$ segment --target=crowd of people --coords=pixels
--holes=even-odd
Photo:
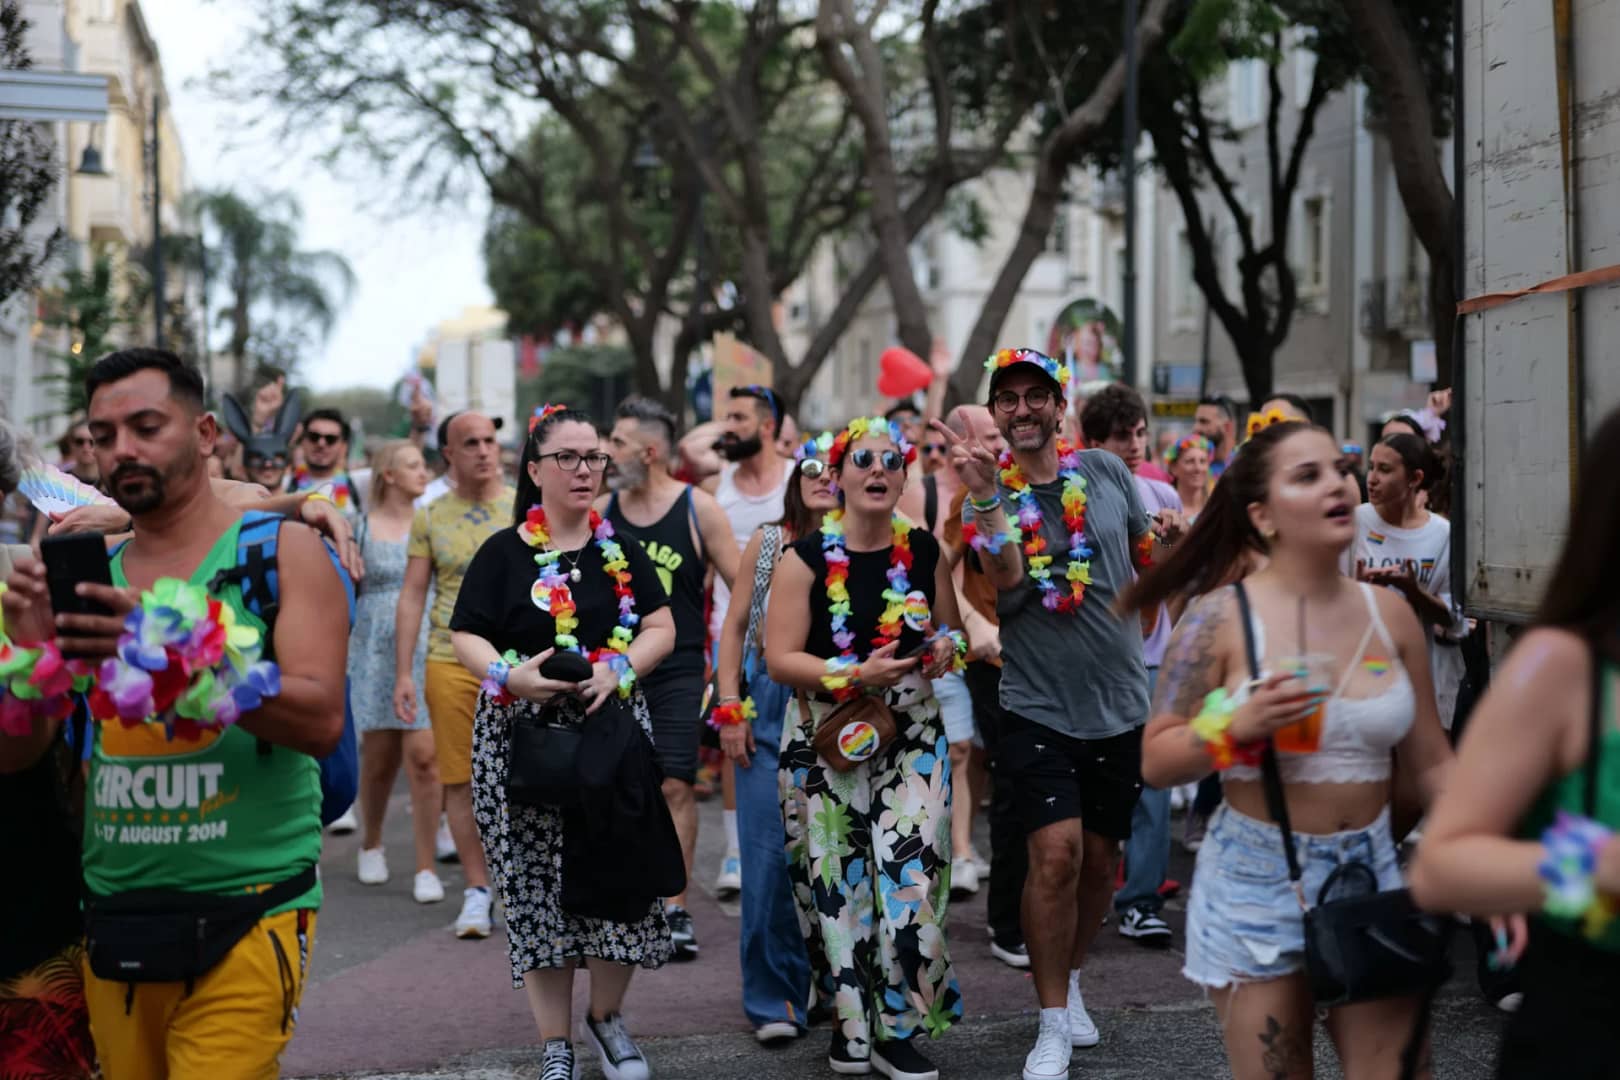
[[[611,1080],[653,1075],[623,1015],[634,971],[700,956],[690,908],[704,760],[719,760],[725,843],[715,891],[740,894],[742,1010],[765,1047],[827,1029],[832,1073],[933,1080],[933,1041],[964,1021],[949,904],[984,889],[992,955],[1030,974],[1038,1014],[1024,1080],[1064,1080],[1077,1050],[1106,1038],[1086,1009],[1082,973],[1103,925],[1144,946],[1167,946],[1172,807],[1183,805],[1196,870],[1188,888],[1184,974],[1213,1000],[1234,1077],[1310,1077],[1319,1014],[1348,1077],[1428,1076],[1426,1011],[1445,959],[1418,947],[1358,956],[1354,974],[1313,943],[1357,895],[1380,940],[1436,937],[1430,911],[1473,915],[1488,996],[1513,1008],[1500,1075],[1602,1076],[1620,893],[1613,711],[1620,628],[1620,479],[1583,469],[1568,541],[1537,626],[1514,646],[1488,692],[1486,643],[1452,594],[1442,395],[1387,424],[1368,454],[1317,425],[1305,400],[1280,394],[1243,418],[1228,398],[1201,401],[1190,429],[1151,433],[1144,399],[1125,385],[1074,386],[1063,362],[1024,348],[989,358],[985,401],[942,411],[939,394],[821,432],[801,431],[768,386],[731,387],[716,422],[689,431],[658,401],[627,398],[607,426],[560,402],[535,409],[508,466],[496,418],[412,410],[412,436],[374,446],[366,469],[351,469],[351,422],[270,382],[213,414],[196,371],[162,350],[129,349],[101,358],[88,375],[89,414],[63,437],[61,467],[112,500],[46,515],[0,557],[0,808],[32,827],[7,834],[10,865],[30,867],[31,890],[1,898],[0,1074],[129,1077],[275,1075],[315,955],[323,801],[342,785],[328,767],[353,725],[359,736],[358,800],[359,882],[389,882],[383,818],[402,767],[411,806],[415,901],[443,902],[440,862],[458,860],[465,885],[454,933],[478,940],[503,922],[513,987],[524,989],[538,1031],[541,1080],[574,1080],[587,1051]],[[106,536],[109,574],[65,591],[46,575],[55,542],[86,531]],[[32,451],[0,422],[0,495],[15,490]],[[1620,454],[1620,413],[1596,429],[1592,460]],[[589,971],[587,1015],[572,1017],[574,973]],[[972,815],[986,804],[989,846],[975,851]]]

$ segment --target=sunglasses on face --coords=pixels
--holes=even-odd
[[[817,458],[805,458],[798,463],[798,471],[801,476],[811,479],[819,478],[826,472],[828,467],[825,462]]]
[[[886,450],[879,453],[869,448],[863,447],[850,453],[847,460],[855,470],[867,470],[876,462],[880,462],[884,470],[890,472],[900,471],[904,465],[904,456],[897,450]]]
[[[95,443],[94,437],[85,436],[83,437],[75,437],[72,441],[74,446],[83,447],[92,447]]]
[[[341,441],[342,435],[330,433],[306,432],[304,439],[307,444],[314,445],[336,446]]]
[[[245,464],[248,469],[285,468],[288,463],[288,458],[284,455],[277,455],[273,457],[266,457],[258,455],[248,455],[245,459]]]
[[[536,460],[554,459],[558,467],[565,472],[574,472],[583,461],[591,472],[602,472],[611,460],[611,456],[604,452],[597,451],[584,454],[571,450],[564,450],[551,453],[538,455]]]
[[[1016,411],[1021,400],[1031,411],[1043,409],[1053,400],[1054,395],[1049,387],[1035,386],[1030,388],[1021,395],[1017,392],[1009,390],[999,392],[991,399],[999,412],[1009,413]]]
[[[944,455],[946,452],[945,444],[931,443],[923,445],[922,452],[926,455]]]

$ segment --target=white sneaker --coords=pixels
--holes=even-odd
[[[390,876],[383,847],[372,849],[362,849],[358,856],[357,876],[360,883],[367,885],[381,885],[386,883]]]
[[[1022,1074],[1024,1080],[1068,1080],[1071,1055],[1070,1034],[1066,1011],[1055,1009],[1041,1010],[1039,1033],[1034,1047],[1026,1058]]]
[[[767,1045],[783,1043],[799,1038],[804,1034],[803,1030],[792,1023],[785,1021],[775,1021],[762,1024],[755,1028],[754,1035],[756,1041],[763,1045]]]
[[[715,889],[718,899],[725,900],[733,898],[741,892],[742,880],[739,852],[729,851],[726,855],[715,883]]]
[[[991,871],[991,864],[975,851],[970,851],[968,857],[977,871],[978,877],[981,884],[986,883]]]
[[[415,875],[413,886],[413,897],[418,904],[429,904],[443,901],[445,894],[442,883],[435,872],[431,870],[422,870]]]
[[[1078,973],[1071,971],[1067,997],[1067,1013],[1072,1047],[1087,1048],[1096,1046],[1100,1040],[1100,1033],[1086,1010],[1078,982]]]
[[[326,828],[328,832],[335,835],[344,835],[356,832],[360,826],[353,806],[352,806]]]
[[[950,890],[952,897],[959,898],[976,894],[980,888],[979,870],[970,856],[958,856],[951,861],[951,881]]]
[[[491,934],[492,925],[490,913],[491,905],[491,897],[488,888],[466,888],[464,892],[463,905],[454,925],[455,935],[460,938],[486,938]]]
[[[441,863],[451,863],[460,861],[446,817],[441,816],[441,821],[435,837],[435,853],[437,861]]]

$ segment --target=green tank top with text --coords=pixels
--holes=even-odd
[[[160,724],[129,727],[114,721],[96,725],[86,800],[83,869],[89,893],[102,897],[146,888],[220,894],[254,890],[285,880],[317,862],[321,846],[319,765],[311,756],[279,745],[262,754],[258,738],[236,726],[186,739],[168,739]],[[220,569],[235,566],[240,520],[220,537],[189,580],[206,586]],[[213,595],[234,609],[237,620],[265,630],[263,622],[244,608],[239,585],[232,583]],[[320,906],[321,887],[318,881],[310,891],[268,913]],[[112,578],[119,587],[127,585],[121,550],[112,557]]]

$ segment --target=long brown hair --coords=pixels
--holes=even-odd
[[[801,489],[804,479],[799,470],[796,462],[784,494],[784,512],[782,517],[777,523],[789,533],[791,539],[796,540],[807,536],[821,525],[821,514],[806,507]]]
[[[1318,426],[1298,421],[1277,422],[1256,432],[1231,459],[1191,529],[1163,561],[1127,588],[1116,605],[1122,613],[1158,608],[1160,603],[1174,596],[1200,596],[1241,577],[1255,554],[1265,554],[1269,546],[1249,518],[1248,506],[1266,499],[1275,448],[1288,438],[1303,431],[1326,431]]]
[[[1620,560],[1615,559],[1620,547],[1620,469],[1614,466],[1620,459],[1620,408],[1607,415],[1584,450],[1576,495],[1571,507],[1567,538],[1536,619],[1538,625],[1557,627],[1581,636],[1614,661],[1620,661]]]

